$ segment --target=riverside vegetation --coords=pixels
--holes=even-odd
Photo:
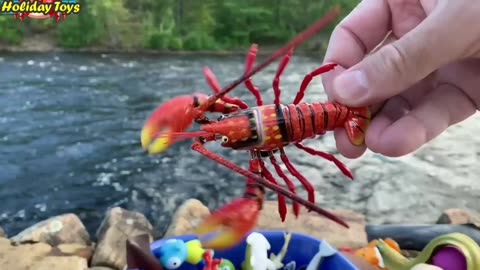
[[[359,0],[315,1],[303,0],[140,0],[136,1],[120,0],[78,0],[81,6],[79,14],[67,16],[66,20],[57,22],[52,19],[36,20],[27,18],[23,23],[15,20],[9,16],[0,16],[0,28],[2,32],[0,39],[0,46],[18,46],[23,44],[25,40],[34,35],[42,35],[58,48],[78,49],[83,48],[99,48],[115,50],[140,50],[144,49],[157,50],[212,50],[210,51],[244,49],[254,42],[265,46],[282,44],[301,31],[321,15],[335,5],[341,5],[342,12],[335,22],[330,24],[315,38],[305,43],[302,50],[316,50],[323,47],[335,25],[356,6]]]

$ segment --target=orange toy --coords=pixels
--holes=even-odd
[[[365,247],[354,250],[347,248],[339,248],[339,250],[353,254],[363,259],[378,270],[389,270],[385,266],[382,259],[381,255],[376,246],[378,242],[377,240],[373,240]],[[391,247],[398,252],[401,251],[399,246],[397,242],[391,238],[387,238],[383,240],[387,245]]]

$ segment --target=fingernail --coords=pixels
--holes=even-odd
[[[356,71],[347,72],[341,75],[335,79],[334,86],[337,96],[346,101],[352,101],[360,98],[367,94],[368,84],[367,79],[364,73],[358,70],[354,70]]]

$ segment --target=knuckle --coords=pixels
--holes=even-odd
[[[387,70],[391,70],[397,74],[400,78],[406,78],[406,76],[409,71],[407,68],[408,58],[407,54],[398,44],[394,42],[384,47],[384,53],[385,55],[384,60]],[[410,58],[412,60],[414,60]]]

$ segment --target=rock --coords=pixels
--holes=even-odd
[[[348,229],[315,213],[308,213],[305,208],[301,208],[299,217],[295,218],[291,207],[288,203],[288,212],[284,223],[281,222],[277,208],[278,205],[276,201],[266,201],[260,215],[255,229],[260,230],[288,230],[293,232],[297,232],[309,235],[327,241],[333,246],[338,247],[342,246],[349,247],[354,249],[363,247],[369,244],[365,228],[366,224],[366,220],[365,216],[350,210],[344,209],[327,209],[345,221],[351,227]]]
[[[18,270],[37,269],[32,267],[35,264],[41,260],[50,252],[52,248],[48,244],[42,243],[30,244],[26,244],[18,246],[12,246],[10,240],[4,238],[0,238],[0,266],[2,266],[2,269],[13,269]]]
[[[106,267],[96,266],[94,267],[88,268],[88,270],[114,270],[114,269]]]
[[[189,233],[191,233],[196,225],[207,216],[210,214],[209,209],[203,203],[196,199],[189,199],[182,204],[176,211],[168,228],[164,236],[167,237]]]
[[[4,231],[0,226],[0,237],[4,237],[5,235]]]
[[[439,224],[465,224],[469,223],[473,224],[477,227],[480,228],[480,213],[477,212],[472,210],[453,208],[444,211],[437,221],[436,223]]]
[[[83,258],[84,258],[88,261],[89,261],[93,254],[94,250],[92,246],[86,246],[79,244],[63,244],[53,248],[49,255],[54,256],[77,256]]]
[[[91,245],[90,236],[80,219],[74,214],[63,214],[40,222],[30,227],[11,238],[14,244],[33,243],[37,243],[39,242],[46,243],[52,246],[56,246],[60,244],[71,244],[73,243],[87,245]]]
[[[98,244],[96,247],[92,260],[92,266],[104,266],[120,270],[124,268],[126,264],[126,240],[130,237],[142,234],[148,234],[150,238],[150,242],[153,241],[153,227],[143,214],[131,211],[128,211],[119,207],[116,207],[109,210],[98,231],[97,232]]]
[[[31,269],[40,270],[67,270],[65,269],[72,270],[88,270],[88,263],[86,259],[80,257],[74,256],[64,257],[48,256],[33,265]]]
[[[73,251],[77,251],[80,245],[76,246],[78,248],[72,248],[76,245],[66,245],[53,248],[49,245],[45,243],[24,244],[16,246],[8,239],[4,238],[0,238],[0,263],[1,269],[30,270],[63,270],[67,269],[72,270],[87,270],[88,266],[88,262],[86,258],[82,256],[77,256],[83,254],[74,254]],[[66,253],[59,254],[59,250],[64,250]],[[69,254],[66,252],[68,251],[72,252]]]

